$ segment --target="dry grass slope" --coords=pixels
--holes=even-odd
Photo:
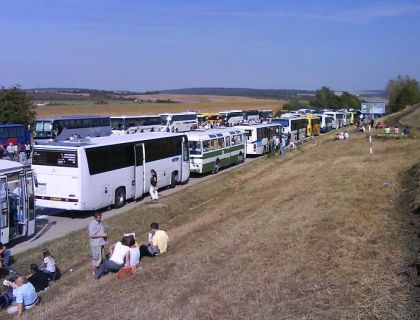
[[[325,136],[300,148],[283,159],[276,157],[266,157],[245,166],[217,176],[194,187],[161,199],[168,207],[155,209],[144,203],[128,213],[109,220],[114,241],[124,232],[135,230],[145,238],[147,226],[152,220],[157,220],[169,231],[171,242],[169,251],[163,256],[143,261],[143,270],[137,274],[121,281],[112,275],[95,282],[91,277],[88,259],[88,249],[85,231],[75,233],[64,240],[46,245],[56,252],[63,269],[76,265],[78,270],[67,275],[48,291],[42,304],[28,315],[28,319],[281,319],[415,319],[420,306],[411,304],[410,288],[407,279],[396,274],[396,270],[412,258],[407,246],[406,222],[395,207],[398,190],[398,173],[420,160],[419,140],[374,141],[374,158],[369,158],[366,136],[353,134],[351,141],[332,141],[332,136]],[[34,249],[21,258],[21,266],[39,257]]]

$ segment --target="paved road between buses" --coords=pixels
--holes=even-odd
[[[37,213],[35,234],[30,237],[23,240],[19,239],[12,241],[9,245],[12,250],[13,254],[18,254],[32,248],[39,246],[48,241],[56,239],[75,231],[82,229],[86,229],[92,218],[93,212],[73,212],[59,209],[41,208],[37,208]],[[177,192],[212,178],[215,175],[209,174],[202,177],[190,177],[189,182],[185,185],[178,186],[173,189],[165,189],[159,191],[159,197],[161,198],[173,193]],[[125,212],[145,203],[150,198],[146,194],[143,199],[144,200],[127,202],[125,206],[121,208],[103,212],[103,220]],[[247,165],[258,158],[247,158],[245,162],[239,165],[240,166]],[[219,172],[219,174],[222,174],[238,167],[238,166],[232,166]]]

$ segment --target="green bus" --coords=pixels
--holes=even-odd
[[[246,141],[245,132],[243,129],[231,128],[217,128],[215,129],[190,131],[184,133],[187,135],[189,143],[190,167],[190,173],[199,173],[199,174],[212,172],[213,173],[217,173],[222,168],[227,167],[233,164],[237,164],[244,161],[246,156]]]

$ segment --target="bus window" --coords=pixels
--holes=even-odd
[[[217,139],[213,139],[211,140],[211,144],[210,146],[211,150],[217,150],[218,148],[218,146]]]
[[[245,130],[245,135],[247,138],[247,140],[252,141],[252,130]],[[237,144],[238,144],[237,140],[236,143]],[[237,137],[236,135],[235,138]]]
[[[230,147],[231,143],[230,145],[230,136],[227,136],[226,139],[226,147]]]
[[[225,143],[224,138],[219,138],[218,141],[218,145],[219,149],[221,148],[225,148]]]
[[[202,153],[201,146],[201,142],[199,141],[189,141],[189,153],[192,155],[200,155]]]
[[[204,142],[203,140],[203,151],[206,152],[210,151],[211,150],[210,146],[210,142],[209,140],[205,140]]]

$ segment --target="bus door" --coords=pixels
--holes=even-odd
[[[35,230],[35,221],[36,217],[35,206],[34,181],[34,175],[33,171],[28,171],[26,172],[25,173],[25,187],[26,195],[24,198],[25,200],[24,211],[27,215],[27,231],[26,235],[29,236],[34,234]]]
[[[134,179],[132,184],[134,188],[134,198],[136,199],[140,197],[146,192],[146,188],[145,169],[144,144],[136,144],[134,147],[135,160],[134,173]]]
[[[186,136],[182,136],[182,161],[181,170],[180,181],[182,182],[187,181],[190,175],[190,164],[189,155],[188,140]]]
[[[4,244],[9,242],[9,204],[7,188],[7,177],[5,176],[1,176],[0,179],[0,216],[1,214],[0,221],[0,225],[1,231],[0,238],[0,242]]]
[[[16,231],[17,232],[16,237],[26,235],[28,227],[28,216],[27,205],[28,201],[26,198],[26,191],[25,174],[20,172],[18,183],[18,196],[16,189],[12,192],[17,196],[17,202],[16,225],[17,228]]]

